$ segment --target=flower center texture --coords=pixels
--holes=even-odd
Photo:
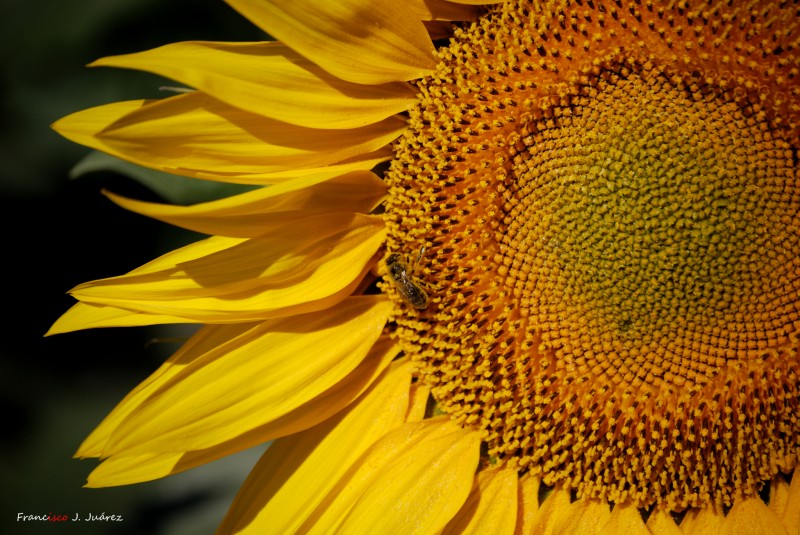
[[[645,506],[657,504],[676,510],[715,503],[726,504],[755,493],[766,480],[795,468],[800,447],[800,357],[800,190],[797,161],[797,59],[786,60],[781,43],[787,31],[797,40],[796,14],[790,7],[737,11],[724,2],[669,10],[641,2],[630,8],[587,2],[572,4],[508,3],[465,30],[458,30],[435,75],[419,83],[420,99],[387,177],[391,188],[387,204],[388,250],[412,259],[414,280],[427,287],[428,308],[412,307],[394,287],[385,287],[397,304],[397,332],[440,407],[463,425],[483,431],[489,457],[586,496]]]

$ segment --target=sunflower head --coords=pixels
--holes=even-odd
[[[387,213],[390,252],[425,247],[424,280],[437,286],[427,311],[414,310],[398,299],[398,328],[440,407],[464,425],[481,431],[492,459],[541,476],[546,484],[574,489],[579,495],[645,506],[658,503],[675,510],[750,497],[764,481],[795,466],[800,445],[798,331],[800,323],[800,190],[797,162],[798,107],[797,9],[787,3],[740,6],[725,2],[667,7],[655,3],[509,2],[455,36],[435,74],[419,83],[420,103],[411,111],[410,130],[400,139],[388,181],[391,187]]]

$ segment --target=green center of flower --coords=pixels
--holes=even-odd
[[[753,110],[741,110],[736,104],[716,98],[709,89],[674,86],[660,76],[644,81],[638,74],[624,78],[612,73],[552,112],[552,117],[530,124],[515,158],[513,194],[505,206],[508,230],[501,242],[509,246],[502,260],[511,275],[506,283],[527,294],[523,306],[529,321],[537,326],[544,343],[577,372],[608,376],[609,381],[637,383],[705,384],[728,360],[744,358],[784,343],[797,322],[800,297],[800,236],[796,233],[800,189],[793,179],[792,153],[784,141],[773,138],[768,124]]]

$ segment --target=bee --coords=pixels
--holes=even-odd
[[[391,281],[397,290],[404,299],[415,308],[421,310],[425,310],[429,305],[429,298],[427,293],[413,276],[415,267],[421,258],[425,250],[423,247],[414,263],[410,265],[404,257],[397,253],[390,254],[386,260],[386,264],[389,271]]]

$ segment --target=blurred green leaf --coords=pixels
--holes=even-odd
[[[254,189],[259,186],[224,183],[180,176],[145,168],[98,151],[93,151],[77,163],[71,170],[69,175],[71,179],[76,179],[90,173],[111,171],[127,177],[147,187],[166,201],[174,204],[187,205],[219,199]]]

